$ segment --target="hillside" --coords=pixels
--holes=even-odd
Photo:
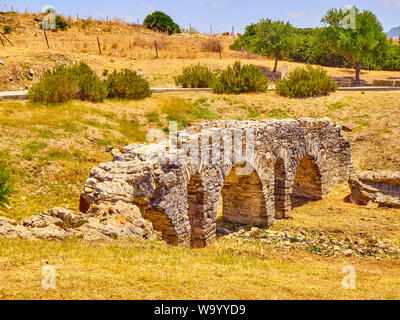
[[[173,76],[177,75],[186,66],[199,63],[206,64],[212,68],[223,68],[237,60],[242,60],[243,63],[251,63],[272,70],[273,66],[273,60],[259,57],[248,53],[229,50],[229,45],[237,38],[233,36],[190,34],[186,33],[170,36],[153,32],[136,25],[125,24],[120,21],[81,20],[69,19],[71,26],[67,31],[47,32],[50,49],[48,49],[43,31],[38,24],[43,15],[8,13],[0,15],[0,23],[12,26],[15,30],[7,36],[15,47],[5,41],[5,47],[0,47],[0,59],[4,64],[0,64],[0,90],[25,90],[38,80],[45,70],[61,64],[83,61],[87,63],[101,75],[105,69],[109,70],[125,68],[131,68],[142,71],[152,87],[175,87]],[[400,72],[374,71],[362,71],[361,78],[372,84],[372,80],[390,77],[400,77]],[[351,69],[331,68],[326,68],[331,76],[338,77],[353,77],[355,72]],[[289,70],[302,64],[288,62]],[[218,41],[222,49],[222,59],[219,60]],[[100,40],[102,55],[99,54],[97,38]],[[156,59],[155,40],[158,48],[159,59]],[[282,66],[280,62],[278,69]]]
[[[343,183],[335,188],[325,199],[296,208],[292,213],[293,219],[277,221],[270,229],[261,231],[278,237],[269,239],[250,236],[252,226],[246,226],[241,235],[219,236],[217,242],[209,247],[196,250],[178,246],[169,246],[163,242],[138,239],[93,242],[74,239],[62,242],[0,239],[0,299],[399,299],[400,253],[390,248],[400,245],[400,210],[355,205],[344,200],[350,195],[349,184]],[[80,193],[92,167],[112,160],[111,149],[119,149],[129,143],[145,141],[146,134],[151,128],[167,129],[169,119],[177,119],[183,123],[219,119],[247,120],[251,119],[318,118],[330,117],[337,125],[351,124],[353,130],[344,133],[351,145],[354,165],[357,171],[388,169],[400,171],[400,91],[380,92],[337,92],[317,98],[289,99],[270,91],[256,94],[220,95],[209,92],[156,94],[141,101],[106,100],[102,103],[71,101],[54,105],[43,105],[26,101],[0,101],[0,158],[11,170],[14,190],[9,207],[0,207],[0,216],[21,220],[56,206],[78,210]],[[136,25],[128,25],[118,21],[88,21],[69,19],[72,27],[66,31],[48,32],[49,48],[35,18],[40,21],[40,14],[0,14],[0,23],[12,25],[15,29],[8,37],[15,47],[6,43],[0,50],[0,90],[18,90],[29,88],[48,67],[85,60],[100,75],[106,70],[129,68],[142,71],[152,87],[175,87],[173,78],[184,66],[200,63],[215,69],[225,67],[237,60],[271,69],[275,61],[244,53],[230,51],[229,46],[236,37],[187,34],[169,36],[148,31]],[[57,271],[57,290],[42,290],[42,265],[54,265]],[[342,288],[344,266],[353,266],[357,273],[357,287],[354,291]],[[400,72],[362,71],[362,79],[370,83],[376,78],[400,78]],[[330,75],[337,77],[353,77],[353,69],[325,68]],[[346,256],[343,249],[350,241],[353,246],[364,243],[365,248]],[[223,48],[222,57],[211,47],[218,40]],[[305,233],[305,244],[296,244],[293,237]],[[302,64],[287,62],[290,70]],[[159,58],[155,59],[155,41],[157,41]],[[98,51],[97,36],[101,44],[102,54]],[[383,244],[383,250],[375,248],[378,243]]]
[[[399,37],[400,35],[400,25],[399,27],[395,27],[390,30],[386,33],[389,38]]]

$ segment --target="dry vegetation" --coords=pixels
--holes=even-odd
[[[214,246],[199,250],[168,246],[160,242],[144,242],[140,240],[98,243],[84,243],[77,240],[62,242],[27,242],[19,240],[0,240],[0,299],[75,299],[79,298],[134,299],[400,299],[400,271],[398,259],[375,260],[371,258],[322,257],[305,251],[280,251],[257,240],[243,241],[220,239]],[[145,140],[146,130],[154,127],[165,129],[169,119],[175,118],[182,124],[209,119],[252,119],[314,117],[329,117],[338,124],[353,123],[359,126],[354,131],[346,134],[352,145],[354,162],[357,170],[374,169],[400,169],[400,92],[338,92],[325,97],[305,99],[285,99],[272,92],[263,94],[217,95],[209,93],[155,95],[142,101],[107,101],[101,104],[74,101],[60,105],[46,106],[19,101],[0,101],[0,160],[5,161],[12,170],[15,189],[10,209],[0,209],[0,215],[19,220],[54,206],[61,206],[77,209],[80,192],[91,168],[100,162],[112,160],[105,147],[119,148],[130,142]],[[0,58],[6,64],[0,67],[0,89],[20,89],[36,80],[45,67],[82,59],[100,73],[105,69],[128,67],[142,71],[153,87],[173,87],[173,76],[178,74],[184,66],[199,62],[214,68],[230,65],[239,58],[237,53],[228,50],[232,37],[219,38],[224,49],[222,60],[216,52],[202,52],[202,42],[208,39],[201,35],[167,37],[120,23],[71,21],[74,27],[65,32],[49,33],[51,50],[47,49],[42,32],[33,22],[33,15],[20,15],[13,18],[19,26],[9,37],[16,47],[0,48]],[[361,232],[400,244],[400,210],[370,209],[343,202],[350,191],[345,184],[338,187],[324,200],[296,209],[293,213],[294,220],[280,221],[273,226],[275,230],[298,229],[339,232],[355,238]],[[41,267],[47,263],[57,268],[57,290],[44,291],[41,286]],[[342,290],[342,267],[353,264],[357,272],[357,290]],[[366,72],[361,77],[370,82],[376,78],[400,77],[400,72]],[[274,61],[242,57],[241,61],[271,68]],[[18,81],[16,74],[30,68],[35,70],[34,80]],[[326,68],[330,74],[336,76],[351,76],[353,70]],[[154,60],[153,39],[166,43],[159,46],[161,59]],[[103,44],[103,56],[97,54],[96,34]],[[291,69],[298,64],[288,63]],[[189,57],[186,50],[189,42]]]

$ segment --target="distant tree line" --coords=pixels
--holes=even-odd
[[[321,21],[325,25],[320,28],[295,28],[289,23],[264,19],[255,24],[247,26],[244,34],[231,45],[232,50],[244,50],[264,56],[273,57],[275,61],[274,73],[276,72],[279,59],[326,66],[354,68],[357,82],[360,82],[360,68],[372,70],[400,70],[400,45],[395,45],[392,40],[388,39],[381,24],[373,13],[365,10],[361,12],[355,7],[355,28],[343,28],[342,23],[346,16],[345,10],[330,9]]]

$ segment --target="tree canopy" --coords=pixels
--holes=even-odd
[[[269,19],[265,19],[260,21],[255,28],[255,45],[259,54],[269,56],[275,57],[275,64],[273,72],[277,71],[278,60],[281,58],[284,53],[289,51],[293,48],[295,44],[294,29],[290,23],[281,21],[273,21]]]
[[[355,69],[356,73],[356,82],[360,83],[360,71],[363,63],[369,60],[373,61],[379,58],[384,52],[388,50],[388,42],[382,26],[375,15],[372,12],[365,10],[361,12],[356,8],[352,8],[355,10],[355,28],[344,28],[342,22],[346,17],[346,11],[342,9],[330,9],[321,21],[327,26],[320,31],[320,42],[332,50],[347,58]]]
[[[172,34],[181,32],[179,25],[174,22],[172,18],[168,15],[160,11],[156,11],[148,15],[145,19],[143,23],[144,26],[149,29],[160,32],[166,32],[171,35]]]

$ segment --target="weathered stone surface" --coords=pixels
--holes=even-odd
[[[367,171],[357,175],[350,176],[349,182],[352,193],[351,196],[351,201],[360,205],[368,205],[372,208],[374,204],[383,207],[400,208],[400,172],[386,171],[375,172]]]
[[[101,164],[92,170],[81,197],[81,211],[87,212],[91,204],[114,203],[120,201],[137,205],[141,210],[144,218],[151,221],[155,230],[161,233],[164,240],[174,244],[190,244],[197,247],[207,245],[215,240],[218,209],[222,207],[224,220],[245,224],[268,226],[276,219],[289,218],[291,209],[307,202],[321,199],[337,184],[347,180],[354,170],[351,160],[351,151],[349,143],[342,134],[342,128],[334,124],[327,118],[318,120],[305,118],[300,120],[226,121],[214,121],[196,124],[178,134],[177,148],[171,148],[167,140],[149,144],[135,144],[126,146],[120,153],[115,155],[113,162]],[[249,129],[254,130],[255,142],[254,151],[249,157],[245,149],[230,159],[224,157],[224,147],[220,154],[216,153],[211,145],[200,151],[202,155],[189,152],[193,142],[200,144],[217,136],[244,137],[240,140],[246,145],[245,135]],[[164,161],[172,155],[178,159],[177,163]],[[204,162],[204,157],[211,159],[215,162]],[[242,173],[250,167],[250,172]]]
[[[120,201],[114,204],[108,203],[102,203],[99,205],[92,205],[86,214],[78,213],[62,208],[53,208],[39,215],[30,217],[24,220],[22,225],[18,225],[15,221],[6,218],[0,217],[0,237],[11,238],[17,238],[33,240],[63,240],[74,237],[88,240],[113,239],[128,237],[142,237],[146,239],[158,239],[157,234],[153,232],[153,228],[151,223],[143,218],[137,206]]]

